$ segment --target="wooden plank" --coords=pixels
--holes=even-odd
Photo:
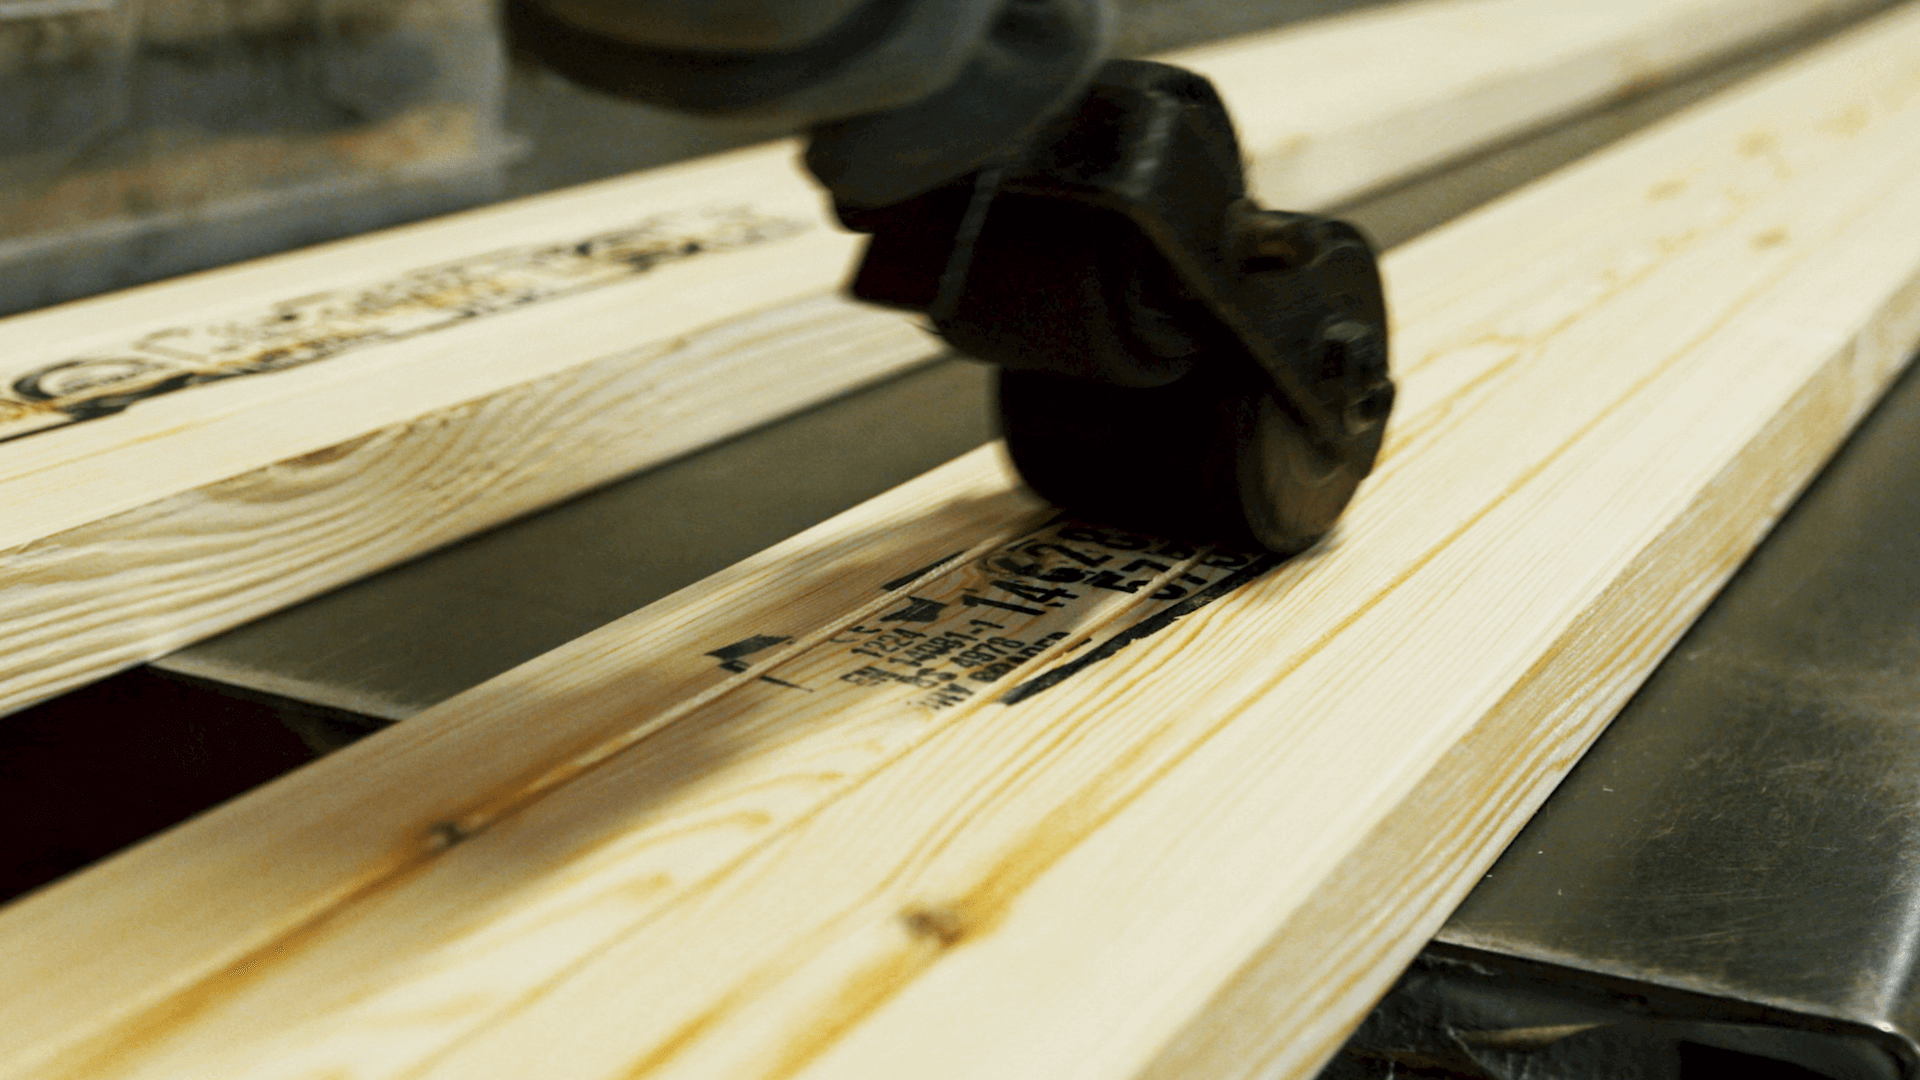
[[[1225,90],[1250,159],[1254,187],[1269,204],[1290,207],[1333,206],[1456,157],[1465,149],[1495,143],[1580,109],[1638,94],[1709,60],[1781,35],[1868,9],[1847,0],[1822,5],[1731,0],[1706,3],[1644,0],[1583,4],[1545,4],[1519,0],[1452,0],[1448,2],[1386,5],[1285,30],[1271,38],[1288,42],[1284,55],[1274,54],[1264,36],[1191,49],[1173,59],[1205,74]]]
[[[0,454],[0,684],[0,712],[19,707],[931,356],[934,346],[909,321],[831,297],[856,243],[827,225],[821,202],[782,143],[0,322]],[[1556,0],[1440,0],[1386,8],[1175,56],[1215,77],[1237,109],[1264,195],[1284,205],[1318,206],[1773,35],[1872,7],[1875,0],[1644,0],[1572,11]]]
[[[989,448],[0,913],[0,972],[35,991],[0,1002],[7,1076],[1121,1077],[1310,1076],[1876,397],[1920,338],[1920,8],[1910,8],[1395,253],[1387,261],[1404,398],[1381,466],[1330,545],[1259,576],[1244,558],[1046,520]],[[1119,577],[1047,594],[1013,568],[1041,559],[1081,564],[1067,548]],[[1175,588],[1219,594],[1181,616]]]

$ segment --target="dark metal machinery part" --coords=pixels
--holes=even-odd
[[[1055,121],[1020,158],[904,203],[875,210],[839,208],[847,226],[874,236],[852,288],[861,299],[926,312],[944,338],[966,354],[1001,366],[1000,403],[1009,450],[1025,478],[1042,495],[1082,515],[1147,532],[1262,546],[1288,555],[1308,548],[1330,529],[1373,463],[1394,394],[1387,374],[1385,309],[1374,253],[1357,229],[1333,219],[1258,209],[1247,196],[1239,151],[1225,107],[1205,78],[1146,60],[1105,64],[1077,108]]]
[[[1247,196],[1237,142],[1225,107],[1207,80],[1172,66],[1133,60],[1098,64],[1110,32],[1110,0],[727,0],[704,8],[681,0],[516,0],[507,21],[518,46],[578,82],[628,97],[695,111],[790,115],[813,126],[807,164],[830,191],[845,225],[874,236],[852,290],[860,298],[926,312],[942,336],[964,353],[1003,367],[998,393],[1009,449],[1024,478],[1043,496],[1080,514],[1134,529],[1298,553],[1327,533],[1374,462],[1394,392],[1387,373],[1384,303],[1372,248],[1355,228],[1327,218],[1259,210]]]
[[[512,46],[582,86],[630,99],[695,113],[778,120],[811,131],[807,165],[841,205],[869,207],[895,204],[970,172],[1031,139],[1039,126],[1077,99],[1108,50],[1113,28],[1112,0],[715,0],[509,0],[504,13]]]

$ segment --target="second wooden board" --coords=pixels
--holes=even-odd
[[[822,202],[783,143],[315,249],[0,322],[0,713],[154,656],[468,534],[936,355],[939,346],[907,320],[831,297],[858,243],[831,226]],[[1381,8],[1175,56],[1215,78],[1237,113],[1264,196],[1292,207],[1320,206],[1756,41],[1871,6],[1874,0],[1649,0],[1571,7],[1559,0],[1429,0]]]

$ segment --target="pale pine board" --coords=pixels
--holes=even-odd
[[[1020,600],[990,587],[992,562],[966,557],[884,594],[878,585],[947,554],[1050,527],[989,448],[0,913],[0,972],[37,992],[0,1002],[7,1076],[1148,1077],[1310,1075],[1896,373],[1920,337],[1920,12],[1911,8],[1389,256],[1403,402],[1383,461],[1333,541],[1015,706],[990,703],[991,692],[1165,607],[1147,589],[1225,570],[1223,554],[1170,552],[1138,593],[1090,591],[1030,617],[964,605],[965,594]],[[854,685],[880,628],[963,629],[976,612],[1039,651],[1011,676],[941,710],[916,704],[944,687]],[[784,638],[732,675],[703,653],[756,634]],[[936,623],[888,622],[913,602],[946,601]]]
[[[1670,0],[1585,0],[1550,4],[1521,0],[1453,0],[1378,7],[1281,31],[1289,45],[1284,58],[1270,52],[1262,36],[1188,50],[1171,59],[1200,71],[1228,90],[1256,189],[1269,204],[1296,207],[1330,206],[1454,158],[1463,148],[1493,143],[1581,108],[1651,88],[1694,65],[1781,34],[1875,7],[1847,0],[1822,4],[1775,0],[1723,0],[1675,3]]]
[[[406,337],[363,341],[315,363],[179,390],[106,417],[0,442],[0,713],[171,650],[447,542],[934,356],[938,348],[907,320],[831,297],[858,242],[834,230],[784,142],[184,279],[0,322],[0,383],[73,358],[173,364],[211,351],[220,365],[375,328]],[[1273,204],[1317,208],[1760,41],[1873,7],[1877,0],[1651,0],[1568,6],[1563,0],[1439,0],[1396,5],[1172,56],[1212,76],[1235,106],[1260,192]],[[564,256],[570,244],[645,224],[667,257],[643,273],[623,275]],[[0,399],[0,437],[47,423],[47,409]],[[441,313],[479,297],[490,312],[455,322]],[[744,217],[762,231],[755,242],[729,244]],[[501,298],[531,287],[539,301],[509,306]]]

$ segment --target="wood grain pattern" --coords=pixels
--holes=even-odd
[[[1046,518],[989,447],[624,620],[0,913],[0,971],[37,992],[0,1002],[6,1075],[41,1077],[1126,1077],[1311,1075],[1899,369],[1920,338],[1920,14],[1912,7],[1397,252],[1387,261],[1404,398],[1384,459],[1331,544],[1261,575],[1246,558]],[[1089,656],[1104,656],[1035,694],[1001,691]],[[1213,602],[1167,617],[1211,587]]]
[[[781,143],[132,291],[0,322],[0,636],[0,713],[19,707],[929,357],[938,350],[905,320],[831,299],[856,243],[828,226],[821,201]],[[1645,0],[1572,9],[1558,0],[1432,0],[1262,35],[1175,56],[1215,78],[1236,110],[1261,194],[1279,205],[1319,207],[1757,41],[1872,6],[1875,0]]]
[[[928,336],[908,322],[822,296],[739,319],[636,355],[618,354],[80,526],[5,556],[7,616],[0,624],[0,651],[12,669],[0,705],[22,705],[113,668],[168,651],[465,535],[479,522],[504,521],[620,475],[635,461],[657,461],[730,434],[749,418],[766,419],[843,389],[858,374],[873,378],[928,356]],[[819,362],[793,368],[780,382],[764,375],[799,353]]]
[[[829,628],[846,612],[847,590],[870,589],[978,542],[1043,520],[1044,508],[1021,490],[993,450],[984,449],[544,657],[542,669],[517,669],[487,683],[487,698],[451,724],[417,718],[251,794],[184,829],[164,834],[89,872],[114,883],[46,903],[72,881],[5,908],[4,968],[35,980],[36,993],[6,998],[8,1069],[62,1060],[89,1036],[132,1020],[226,971],[245,971],[255,955],[344,901],[437,854],[446,836],[484,828],[487,818],[514,809],[517,794],[542,791],[659,725],[634,713],[660,694],[674,701],[699,699],[757,677],[728,671],[705,652],[759,632],[803,638]],[[121,926],[131,913],[124,905],[134,893],[146,897],[138,922],[157,931],[128,953],[44,951],[30,941],[78,943],[76,925]],[[243,876],[269,866],[290,874],[265,890],[232,891],[205,876],[212,860]],[[517,730],[511,754],[469,742],[495,728]],[[639,663],[627,654],[635,637],[657,643],[659,654]],[[519,723],[529,709],[541,713],[538,725]]]
[[[1287,53],[1276,57],[1259,36],[1188,50],[1175,59],[1230,89],[1263,87],[1263,96],[1229,94],[1256,190],[1267,203],[1291,207],[1331,206],[1458,156],[1463,148],[1492,144],[1580,109],[1640,92],[1721,55],[1875,7],[1852,0],[1814,4],[1790,0],[1621,0],[1607,3],[1545,4],[1521,0],[1452,0],[1380,6],[1286,30]]]

